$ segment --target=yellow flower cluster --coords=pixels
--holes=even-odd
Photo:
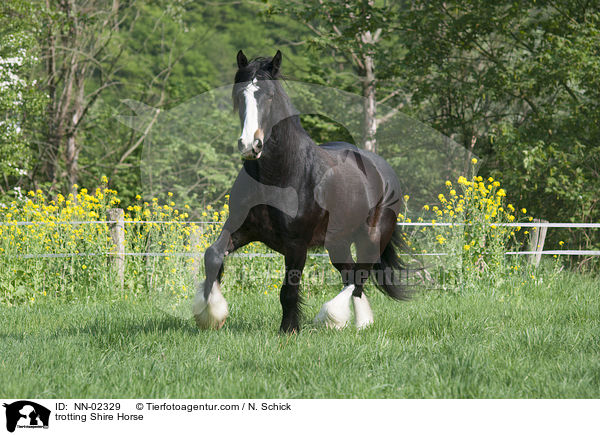
[[[519,246],[516,235],[521,230],[520,226],[507,226],[513,223],[522,220],[526,212],[525,208],[519,209],[507,201],[507,193],[499,181],[491,177],[485,179],[480,176],[467,177],[461,176],[454,180],[445,181],[445,192],[437,194],[437,202],[424,205],[422,209],[423,215],[417,221],[425,222],[424,216],[430,220],[432,226],[413,227],[411,234],[403,233],[406,244],[412,241],[411,250],[420,253],[443,253],[448,255],[427,257],[427,261],[438,262],[447,279],[451,270],[469,273],[479,273],[501,268],[506,261],[504,253],[508,250],[510,241]],[[398,218],[399,222],[410,222],[405,216],[408,209],[405,205],[404,214],[399,214]]]
[[[500,182],[490,177],[486,180],[479,176],[474,176],[470,181],[462,176],[458,178],[458,183],[462,190],[462,194],[457,194],[455,190],[450,190],[451,204],[447,206],[448,212],[453,209],[459,213],[465,212],[465,223],[473,223],[474,220],[483,218],[483,221],[492,222],[513,222],[517,218],[515,207],[511,204],[504,205],[506,191],[500,187]],[[521,213],[525,214],[527,210],[523,209]]]
[[[209,205],[192,213],[189,206],[176,207],[173,193],[167,193],[162,201],[155,197],[146,201],[138,194],[132,203],[123,205],[116,191],[108,188],[108,179],[103,177],[98,188],[90,191],[75,185],[71,194],[50,196],[41,191],[29,192],[24,200],[14,201],[7,205],[0,204],[0,254],[4,267],[0,269],[0,304],[38,303],[45,298],[56,297],[79,300],[91,297],[106,297],[122,299],[146,292],[159,299],[162,308],[182,309],[186,316],[190,308],[185,304],[194,294],[197,276],[203,274],[201,256],[217,238],[229,214],[229,207],[227,203],[217,208]],[[253,261],[243,257],[234,260],[236,273],[227,274],[224,278],[229,288],[242,288],[237,281],[260,280],[269,294],[281,286],[283,275],[283,261]],[[122,289],[111,260],[114,250],[110,227],[107,223],[109,208],[124,208],[125,253],[124,288]],[[269,249],[258,243],[249,243],[239,254],[264,254]],[[323,270],[321,261],[308,260],[307,272]],[[276,273],[255,269],[274,267]],[[192,224],[191,218],[202,222]],[[127,300],[135,303],[135,297]]]
[[[114,287],[114,274],[107,259],[114,249],[109,226],[106,222],[109,209],[122,206],[116,191],[108,188],[107,179],[103,177],[101,185],[93,191],[75,185],[68,195],[57,194],[51,197],[40,190],[29,192],[23,199],[0,205],[0,254],[4,266],[0,272],[0,303],[36,302],[46,295],[79,297],[75,288],[96,289],[105,292]],[[164,204],[156,198],[146,203],[138,194],[133,204],[125,208],[125,252],[129,254],[126,258],[125,285],[135,292],[161,286],[168,291],[177,288],[187,298],[186,288],[194,289],[185,271],[191,269],[197,261],[193,252],[201,253],[214,241],[228,215],[227,205],[212,214],[209,219],[216,222],[201,226],[187,222],[189,216],[189,205],[179,209],[172,200],[173,194],[169,193]],[[157,254],[147,259],[146,253]],[[153,276],[146,282],[149,273]]]
[[[107,209],[119,202],[115,191],[109,189],[104,186],[91,193],[86,188],[64,196],[60,193],[53,199],[49,198],[40,190],[28,192],[26,198],[0,207],[0,254],[31,255],[49,253],[84,252],[91,246],[96,253],[99,246],[108,247],[110,239],[106,225],[98,225],[93,222],[105,219]]]

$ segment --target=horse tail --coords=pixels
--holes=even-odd
[[[398,226],[394,224],[394,229],[391,237],[381,254],[379,261],[373,267],[371,273],[371,277],[378,289],[392,298],[398,300],[409,300],[413,292],[409,290],[407,283],[408,279],[408,268],[406,263],[402,261],[398,254],[400,252],[409,252],[408,247],[402,236]]]

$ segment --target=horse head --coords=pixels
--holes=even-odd
[[[238,109],[242,131],[238,141],[238,147],[243,159],[250,160],[258,159],[262,155],[264,146],[271,136],[272,129],[277,123],[293,114],[290,102],[278,79],[281,65],[282,55],[279,49],[273,58],[259,58],[249,61],[241,49],[237,56],[238,69],[236,73],[232,94],[234,109]]]

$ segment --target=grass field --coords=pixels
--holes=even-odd
[[[371,328],[358,332],[352,327],[342,331],[316,329],[309,323],[325,300],[334,296],[336,288],[311,293],[306,302],[303,332],[291,336],[279,335],[280,308],[276,291],[265,295],[261,289],[237,290],[224,288],[224,294],[230,304],[231,315],[221,331],[198,331],[192,321],[169,316],[144,296],[125,299],[121,296],[100,298],[87,302],[67,302],[51,299],[27,306],[0,307],[0,396],[40,398],[129,397],[214,398],[450,398],[600,398],[600,279],[563,272],[526,281],[515,277],[494,289],[484,288],[448,293],[430,291],[407,303],[395,303],[372,291],[369,296],[377,320]]]

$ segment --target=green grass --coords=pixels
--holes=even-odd
[[[51,298],[31,305],[0,308],[0,397],[69,398],[80,397],[265,398],[452,398],[600,398],[600,280],[565,272],[556,275],[544,274],[538,282],[510,279],[496,289],[481,288],[453,293],[428,292],[407,303],[395,303],[372,291],[369,296],[375,315],[375,325],[359,333],[352,327],[342,331],[316,329],[309,323],[323,302],[335,294],[335,288],[310,292],[306,302],[303,329],[299,335],[279,336],[280,309],[277,292],[266,295],[258,288],[242,290],[223,289],[232,314],[221,331],[198,331],[192,321],[168,316],[145,297],[67,303]]]

